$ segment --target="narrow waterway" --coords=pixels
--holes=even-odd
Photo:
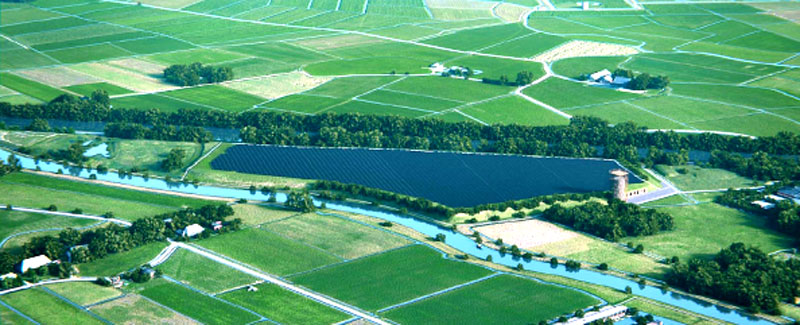
[[[663,291],[657,287],[640,285],[634,281],[619,277],[588,270],[569,271],[562,265],[553,268],[549,263],[533,260],[525,260],[487,248],[478,248],[470,237],[408,216],[377,209],[373,209],[340,202],[325,202],[328,209],[365,215],[393,222],[413,229],[432,238],[441,232],[446,235],[445,243],[456,249],[479,258],[491,255],[494,263],[514,267],[521,263],[525,269],[541,273],[556,275],[622,290],[630,286],[634,294],[710,317],[737,324],[772,324],[771,322],[734,311],[726,308],[669,291]],[[252,193],[248,190],[209,186],[198,186],[175,183],[168,183],[160,179],[146,179],[136,176],[128,176],[122,177],[115,173],[96,174],[98,180],[147,188],[193,194],[230,198],[240,198],[256,200],[266,200],[267,196],[258,191]],[[65,174],[86,178],[96,171],[84,169],[79,170],[51,162],[36,162],[30,158],[17,156],[23,168],[32,170],[38,167],[43,171],[55,173],[60,169]],[[6,162],[11,153],[0,148],[0,159]],[[284,202],[286,198],[285,194],[280,193],[276,195],[278,202]]]

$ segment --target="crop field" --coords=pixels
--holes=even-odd
[[[76,325],[89,324],[96,324],[101,325],[105,323],[102,320],[82,310],[75,307],[42,289],[33,289],[2,296],[1,300],[38,322],[44,324],[72,324]]]
[[[396,304],[427,294],[489,275],[491,271],[477,266],[444,259],[440,253],[422,245],[416,245],[399,249],[292,277],[292,281],[317,291],[368,310],[376,310]]]
[[[96,223],[96,221],[84,219],[78,219],[59,216],[55,216],[15,211],[10,211],[4,210],[0,212],[0,241],[12,235],[34,230],[68,228],[68,227],[77,228],[84,227]]]
[[[142,217],[155,215],[177,210],[186,207],[197,207],[208,204],[208,201],[174,196],[162,195],[125,189],[111,188],[106,186],[98,185],[24,173],[17,173],[0,178],[0,189],[4,194],[4,203],[33,208],[45,208],[54,205],[61,211],[71,211],[79,207],[85,214],[101,215],[107,212],[111,212],[118,218],[134,220]]]
[[[258,315],[252,313],[218,299],[202,294],[181,285],[164,280],[155,280],[148,284],[147,288],[140,292],[141,295],[151,299],[158,303],[189,317],[206,324],[246,324],[261,319]]]
[[[351,259],[410,244],[407,240],[384,231],[355,223],[335,216],[331,216],[315,214],[302,214],[264,225],[265,228],[276,233],[309,245],[320,248],[330,253],[345,259]]]
[[[427,199],[454,207],[473,206],[484,203],[500,202],[556,193],[602,191],[608,188],[608,171],[620,166],[614,161],[530,157],[525,156],[468,154],[395,150],[380,150],[254,146],[233,146],[211,163],[212,168],[227,171],[307,179],[320,179],[358,184]],[[548,174],[526,172],[531,170],[549,170]],[[635,183],[641,180],[631,179]],[[520,184],[537,184],[532,186]]]
[[[466,287],[383,313],[388,318],[403,324],[429,323],[434,324],[486,324],[496,322],[501,314],[503,324],[528,324],[551,320],[561,315],[596,304],[597,300],[580,292],[511,275],[500,275]]]
[[[159,265],[159,269],[167,275],[188,285],[206,292],[213,294],[220,292],[227,289],[255,282],[256,279],[246,274],[237,271],[225,265],[219,264],[199,255],[181,249],[177,251],[163,264]],[[203,267],[196,267],[199,265],[203,265]]]
[[[113,254],[101,259],[77,265],[80,271],[82,276],[110,276],[115,275],[145,264],[158,255],[159,252],[166,247],[166,243],[153,243],[135,248],[129,251]]]
[[[182,324],[195,324],[196,322],[136,294],[129,294],[124,297],[92,307],[90,310],[94,313],[115,324],[125,324],[129,323],[140,324],[154,324],[159,323]]]
[[[105,287],[89,282],[73,282],[71,283],[62,283],[45,286],[50,290],[58,294],[79,305],[84,306],[103,301],[120,296],[123,293],[113,288]]]
[[[283,324],[332,324],[351,318],[351,316],[325,306],[271,284],[257,285],[258,291],[252,292],[242,289],[221,295],[218,297],[254,311],[270,319]]]
[[[312,269],[341,261],[338,257],[314,247],[303,244],[262,229],[251,228],[215,237],[197,243],[202,246],[266,272],[283,276]]]
[[[96,90],[102,90],[107,92],[111,96],[131,93],[132,91],[109,83],[101,82],[102,83],[84,84],[66,87],[64,88],[78,94],[85,96],[89,96]]]

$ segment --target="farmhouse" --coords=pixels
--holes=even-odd
[[[607,69],[603,69],[603,70],[593,73],[589,75],[589,79],[594,82],[611,84],[614,80],[611,72]]]
[[[761,200],[758,200],[756,201],[751,202],[752,205],[758,206],[762,209],[764,210],[768,210],[774,208],[776,204]]]
[[[628,308],[625,306],[604,306],[599,311],[586,313],[583,318],[574,318],[569,320],[566,324],[572,325],[583,324],[587,324],[591,323],[595,321],[600,321],[609,320],[618,321],[627,315]]]
[[[178,235],[184,237],[193,237],[198,235],[204,231],[205,230],[201,225],[197,224],[193,224],[188,226],[183,229],[178,231]]]
[[[45,255],[41,255],[33,257],[24,260],[20,263],[18,269],[20,273],[24,273],[31,269],[36,269],[49,264],[53,262]]]

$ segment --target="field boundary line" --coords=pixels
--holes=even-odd
[[[381,313],[391,310],[402,307],[447,293],[453,291],[475,284],[482,282],[503,274],[505,274],[501,272],[496,272],[489,275],[467,282],[447,288],[428,294],[391,306],[378,310],[376,312]]]
[[[202,161],[206,159],[209,156],[222,145],[223,142],[218,142],[218,143],[202,156],[197,159],[193,164],[189,166],[183,174],[180,180],[183,181],[186,177],[189,172],[194,168]]]
[[[58,231],[65,230],[72,227],[65,227],[61,228],[56,228],[38,229],[25,231],[13,234],[3,239],[0,243],[0,248],[2,248],[6,243],[12,239],[17,237],[40,232]],[[100,225],[107,223],[105,222],[98,222],[88,226],[77,228],[72,228],[76,230],[81,230],[93,228]]]
[[[57,293],[53,291],[45,286],[41,286],[42,290],[51,295],[81,310],[100,321],[105,323],[109,325],[114,325],[113,323],[101,317],[88,309]]]
[[[106,299],[84,306],[84,307],[88,309],[113,301],[124,298],[130,296],[127,294],[122,294],[115,297],[110,298]]]
[[[43,210],[42,209],[26,208],[22,207],[12,206],[12,211],[18,211],[34,213],[69,217],[83,219],[87,219],[101,221],[106,221],[116,223],[120,225],[127,226],[133,225],[130,222],[119,219],[113,218],[106,218],[99,216],[80,214],[76,214],[64,212]],[[0,209],[8,209],[8,206],[2,205]]]
[[[217,293],[214,293],[213,296],[217,296],[222,295],[245,288],[252,286],[257,286],[266,282],[263,280],[259,280],[254,282],[238,286],[231,288],[226,289]]]
[[[250,313],[261,318],[257,322],[266,321],[270,322],[274,324],[280,324],[258,313],[247,308],[217,297],[198,289],[191,286],[173,278],[167,275],[162,275],[161,277],[166,280],[180,286],[193,291],[197,293],[213,299],[224,303],[232,307],[234,307]]]
[[[0,27],[9,27],[14,26],[31,23],[45,22],[47,21],[60,19],[65,18],[61,15],[58,16],[41,19],[35,20],[26,20],[14,23],[8,24],[4,24],[0,25]],[[6,12],[6,10],[3,11]]]
[[[209,13],[220,10],[225,9],[232,6],[240,3],[246,0],[236,0],[238,1],[234,1],[226,5],[223,5],[223,6],[212,9],[204,12]]]
[[[34,283],[29,283],[25,285],[18,287],[8,289],[0,292],[0,296],[33,288],[46,285],[53,284],[71,282],[93,282],[98,279],[95,277],[75,277],[71,278],[54,280],[48,280],[40,282]]]
[[[41,324],[30,317],[26,315],[20,311],[1,300],[0,299],[0,304],[18,315],[33,323],[34,324],[39,325]]]
[[[339,11],[341,7],[341,1],[343,0],[337,0],[337,4],[335,10],[333,11]]]
[[[312,3],[313,5],[314,0],[309,0],[308,4],[306,9],[309,10],[312,8]]]
[[[781,118],[798,125],[800,125],[800,121],[795,120],[791,118],[763,109],[745,105],[739,104],[728,103],[709,99],[699,98],[689,96],[679,95],[675,95],[671,95],[671,96],[704,102],[725,105],[743,108],[773,116]]]
[[[303,275],[315,272],[321,270],[353,262],[383,254],[410,247],[418,245],[422,245],[417,240],[409,239],[413,242],[406,245],[400,246],[365,255],[351,259],[325,265],[324,265],[311,269],[286,275],[284,278],[289,278]],[[321,214],[326,216],[327,214]]]
[[[698,129],[690,125],[661,114],[652,111],[639,105],[634,104],[629,101],[622,103],[648,113],[661,118],[674,122],[680,125],[688,128],[694,130],[698,130]]]
[[[369,0],[365,0],[362,10],[362,15],[367,13],[368,8]]]

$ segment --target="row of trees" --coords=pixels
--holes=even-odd
[[[646,209],[612,198],[606,206],[597,202],[591,202],[571,208],[567,208],[561,205],[554,205],[544,211],[543,217],[548,220],[572,227],[577,230],[589,233],[612,241],[616,241],[624,237],[653,235],[661,231],[673,230],[674,226],[673,218],[669,214],[652,209]]]
[[[170,172],[179,169],[183,167],[183,161],[186,156],[186,150],[179,148],[173,148],[169,153],[167,157],[159,164],[162,170]]]
[[[107,123],[104,129],[105,136],[127,139],[144,139],[153,140],[176,141],[205,143],[213,140],[212,134],[201,127],[189,126],[178,127],[170,125],[156,125],[152,127],[147,127],[141,124],[129,123]]]
[[[636,75],[631,70],[621,69],[616,69],[613,73],[613,77],[623,77],[631,80],[623,87],[634,90],[659,89],[664,89],[669,85],[670,81],[667,76],[652,76],[647,73]]]
[[[611,126],[604,120],[592,117],[574,117],[567,126],[526,126],[513,124],[484,126],[473,122],[448,122],[438,119],[417,119],[405,117],[329,113],[311,116],[272,111],[252,111],[237,113],[215,110],[199,110],[181,109],[175,112],[163,112],[155,108],[138,107],[130,109],[109,107],[104,101],[108,97],[98,93],[98,98],[81,99],[71,95],[63,95],[46,104],[23,104],[15,105],[0,101],[0,116],[23,118],[36,118],[123,123],[134,123],[148,125],[167,125],[236,128],[253,127],[243,134],[253,142],[280,143],[281,137],[266,136],[270,133],[282,134],[291,138],[298,133],[307,134],[310,143],[315,143],[314,138],[326,127],[333,134],[341,134],[342,129],[349,134],[378,132],[382,145],[401,145],[405,142],[413,146],[420,146],[420,142],[440,143],[468,141],[493,143],[505,139],[513,139],[520,153],[527,153],[525,148],[537,148],[540,141],[550,146],[559,145],[572,147],[622,145],[638,148],[656,147],[667,150],[698,150],[707,151],[718,150],[732,152],[751,153],[762,151],[771,154],[800,154],[800,135],[788,131],[771,137],[760,137],[755,139],[708,134],[680,134],[672,132],[648,132],[633,123],[621,123]],[[481,150],[490,150],[490,146]]]
[[[149,243],[177,237],[177,231],[195,223],[209,228],[214,221],[223,221],[234,214],[232,207],[226,205],[209,205],[196,209],[190,208],[166,214],[139,219],[133,222],[131,226],[126,228],[115,224],[105,227],[80,232],[74,229],[65,229],[55,236],[43,236],[35,237],[23,245],[21,253],[15,254],[6,251],[0,252],[0,275],[13,271],[14,266],[26,258],[41,255],[45,255],[54,260],[59,259],[65,261],[70,260],[76,263],[83,263],[103,258],[109,255],[124,252]],[[224,231],[235,230],[241,226],[241,220],[235,219],[225,223]]]
[[[747,247],[741,243],[734,243],[729,247],[722,250],[712,259],[704,259],[696,258],[684,263],[675,264],[667,275],[667,282],[671,285],[685,290],[691,293],[717,298],[747,307],[749,311],[756,313],[761,312],[773,314],[780,314],[779,301],[789,301],[800,294],[797,283],[800,279],[800,261],[795,259],[781,260],[774,259],[758,249],[753,247]]]
[[[482,82],[488,84],[496,85],[513,86],[521,87],[530,84],[533,80],[534,74],[529,71],[522,71],[517,73],[516,77],[512,82],[507,75],[502,75],[497,79],[493,79],[486,77],[482,78]]]
[[[234,75],[232,69],[228,67],[215,67],[197,62],[187,65],[173,65],[168,67],[163,71],[164,77],[168,82],[181,86],[193,86],[205,83],[216,83],[234,79]]]
[[[717,150],[711,152],[711,157],[708,163],[713,167],[720,168],[732,171],[740,175],[760,180],[792,180],[800,179],[800,164],[796,158],[784,158],[773,156],[761,151],[757,151],[750,157],[745,157],[741,155]]]

